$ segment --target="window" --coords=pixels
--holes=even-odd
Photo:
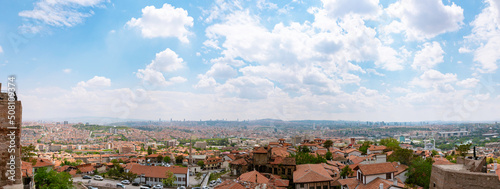
[[[300,188],[304,188],[304,184],[300,184]]]
[[[386,179],[392,179],[391,174],[392,173],[387,173],[386,175]]]
[[[321,186],[316,186],[316,189],[321,189]]]
[[[328,186],[326,184],[324,187],[323,185],[323,189],[328,189]]]

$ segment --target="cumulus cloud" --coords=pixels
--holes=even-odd
[[[475,86],[479,83],[479,79],[473,78],[467,78],[467,79],[459,81],[457,81],[456,85],[466,88],[472,88],[477,87]]]
[[[176,37],[182,42],[187,43],[189,42],[188,38],[189,32],[188,28],[193,26],[193,18],[189,16],[187,11],[181,8],[176,8],[169,4],[165,3],[162,7],[157,9],[153,6],[147,6],[142,9],[142,18],[133,18],[126,24],[131,27],[136,27],[141,29],[141,33],[143,37],[149,38],[162,37]]]
[[[83,22],[85,18],[93,15],[94,13],[92,10],[84,11],[94,7],[101,7],[105,0],[59,0],[55,1],[51,0],[40,0],[34,4],[33,10],[26,10],[19,12],[19,16],[26,18],[30,18],[35,20],[39,22],[24,24],[21,27],[22,31],[25,32],[35,33],[39,32],[43,29],[45,25],[50,26],[63,27],[72,27]]]
[[[444,86],[448,88],[449,90],[449,86],[445,84],[457,81],[457,76],[456,74],[448,73],[444,74],[436,70],[434,70],[430,69],[430,70],[425,71],[420,77],[413,80],[412,80],[411,84],[418,86],[424,87],[425,88],[436,87],[440,87]]]
[[[111,80],[108,78],[100,76],[94,76],[93,78],[87,81],[82,81],[77,84],[78,87],[92,88],[101,87],[107,87],[111,86]]]
[[[185,66],[183,59],[178,56],[175,52],[168,48],[161,52],[157,53],[155,59],[148,65],[147,65],[145,69],[139,69],[136,76],[144,82],[154,85],[163,86],[167,86],[172,84],[185,82],[187,79],[180,77],[173,77],[167,80],[164,77],[163,73],[169,72],[173,72],[182,68]]]
[[[386,9],[388,14],[399,19],[400,25],[403,28],[395,28],[394,34],[402,30],[406,32],[406,37],[411,40],[420,40],[433,38],[437,35],[447,32],[457,31],[463,23],[464,16],[462,8],[453,3],[450,5],[444,5],[442,0],[400,0],[392,4]]]
[[[412,66],[413,69],[426,70],[432,69],[432,68],[438,64],[443,62],[444,55],[443,57],[444,52],[438,42],[434,41],[435,42],[429,43],[430,42],[425,43],[420,51],[416,52]]]
[[[377,16],[381,11],[381,7],[379,4],[379,0],[322,0],[323,6],[327,11],[329,16],[336,18],[341,17],[348,14],[355,14],[370,18]]]

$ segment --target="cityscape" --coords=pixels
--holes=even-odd
[[[0,1],[0,102],[0,189],[261,189],[500,189],[500,116],[500,74],[496,74],[500,61],[500,0],[316,0],[312,1],[228,0],[203,1],[63,0]]]

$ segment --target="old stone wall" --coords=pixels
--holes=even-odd
[[[433,166],[432,169],[430,184],[429,188],[432,189],[494,189],[500,189],[500,181],[497,175],[493,174],[473,172],[461,171],[449,170],[442,168],[438,166]]]
[[[20,101],[15,101],[15,111],[14,115],[15,117],[15,121],[13,125],[9,123],[11,119],[8,119],[9,114],[9,110],[8,108],[9,104],[8,97],[7,93],[0,93],[0,188],[10,188],[9,186],[15,185],[22,184],[21,159],[21,152],[20,144],[22,116],[22,107]],[[10,129],[7,127],[14,127],[17,129]],[[9,177],[13,179],[15,181],[10,181]]]

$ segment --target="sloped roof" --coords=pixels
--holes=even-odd
[[[359,181],[355,178],[349,178],[345,179],[341,179],[337,181],[339,182],[341,186],[343,186],[347,185],[348,188],[351,189],[357,188],[356,187],[359,183]]]
[[[231,180],[227,180],[223,182],[215,187],[215,189],[246,189],[246,187],[237,182],[235,182]]]
[[[392,172],[396,173],[397,171],[397,169],[393,166],[391,162],[385,162],[387,163],[368,164],[362,164],[358,165],[358,169],[360,169],[364,176],[365,175],[372,175],[379,174],[392,173]]]
[[[267,178],[263,175],[257,171],[254,170],[254,171],[247,172],[240,175],[240,177],[238,177],[238,180],[255,183],[264,184],[269,182],[269,179]]]
[[[276,157],[273,162],[270,162],[270,164],[274,164],[275,165],[279,164],[286,165],[296,165],[296,163],[295,158],[289,157]]]
[[[240,158],[240,159],[235,160],[230,163],[230,164],[239,165],[247,165],[248,164],[246,160],[244,158]]]
[[[267,153],[267,150],[263,147],[258,147],[254,149],[253,152],[254,153],[256,154]]]
[[[393,174],[396,176],[400,174],[408,169],[408,166],[407,166],[403,164],[398,164],[398,162],[392,162],[393,166],[396,168],[397,172]]]
[[[383,184],[383,188],[386,189],[391,188],[389,187],[393,186],[394,182],[386,179],[383,179],[379,177],[377,177],[377,178],[366,184],[361,184],[355,189],[376,189],[380,188],[380,185]],[[398,187],[404,188],[405,185],[399,182],[397,183]]]
[[[42,167],[46,167],[50,166],[53,167],[54,165],[51,161],[46,159],[40,158],[34,158],[37,160],[35,165],[34,165],[31,167],[37,168]]]
[[[185,167],[171,166],[172,167],[154,166],[147,166],[133,163],[130,167],[129,171],[138,175],[144,174],[146,176],[144,177],[157,178],[167,178],[166,176],[166,172],[169,171],[175,174],[187,174],[189,168]]]
[[[23,161],[21,163],[22,177],[30,177],[34,176],[33,174],[33,170],[32,163]]]
[[[371,145],[368,149],[368,150],[373,151],[378,151],[386,149],[386,146],[379,146]]]
[[[296,183],[302,183],[317,182],[332,181],[333,179],[326,170],[321,164],[304,164],[300,165],[297,165],[296,170],[293,174],[293,182]]]

